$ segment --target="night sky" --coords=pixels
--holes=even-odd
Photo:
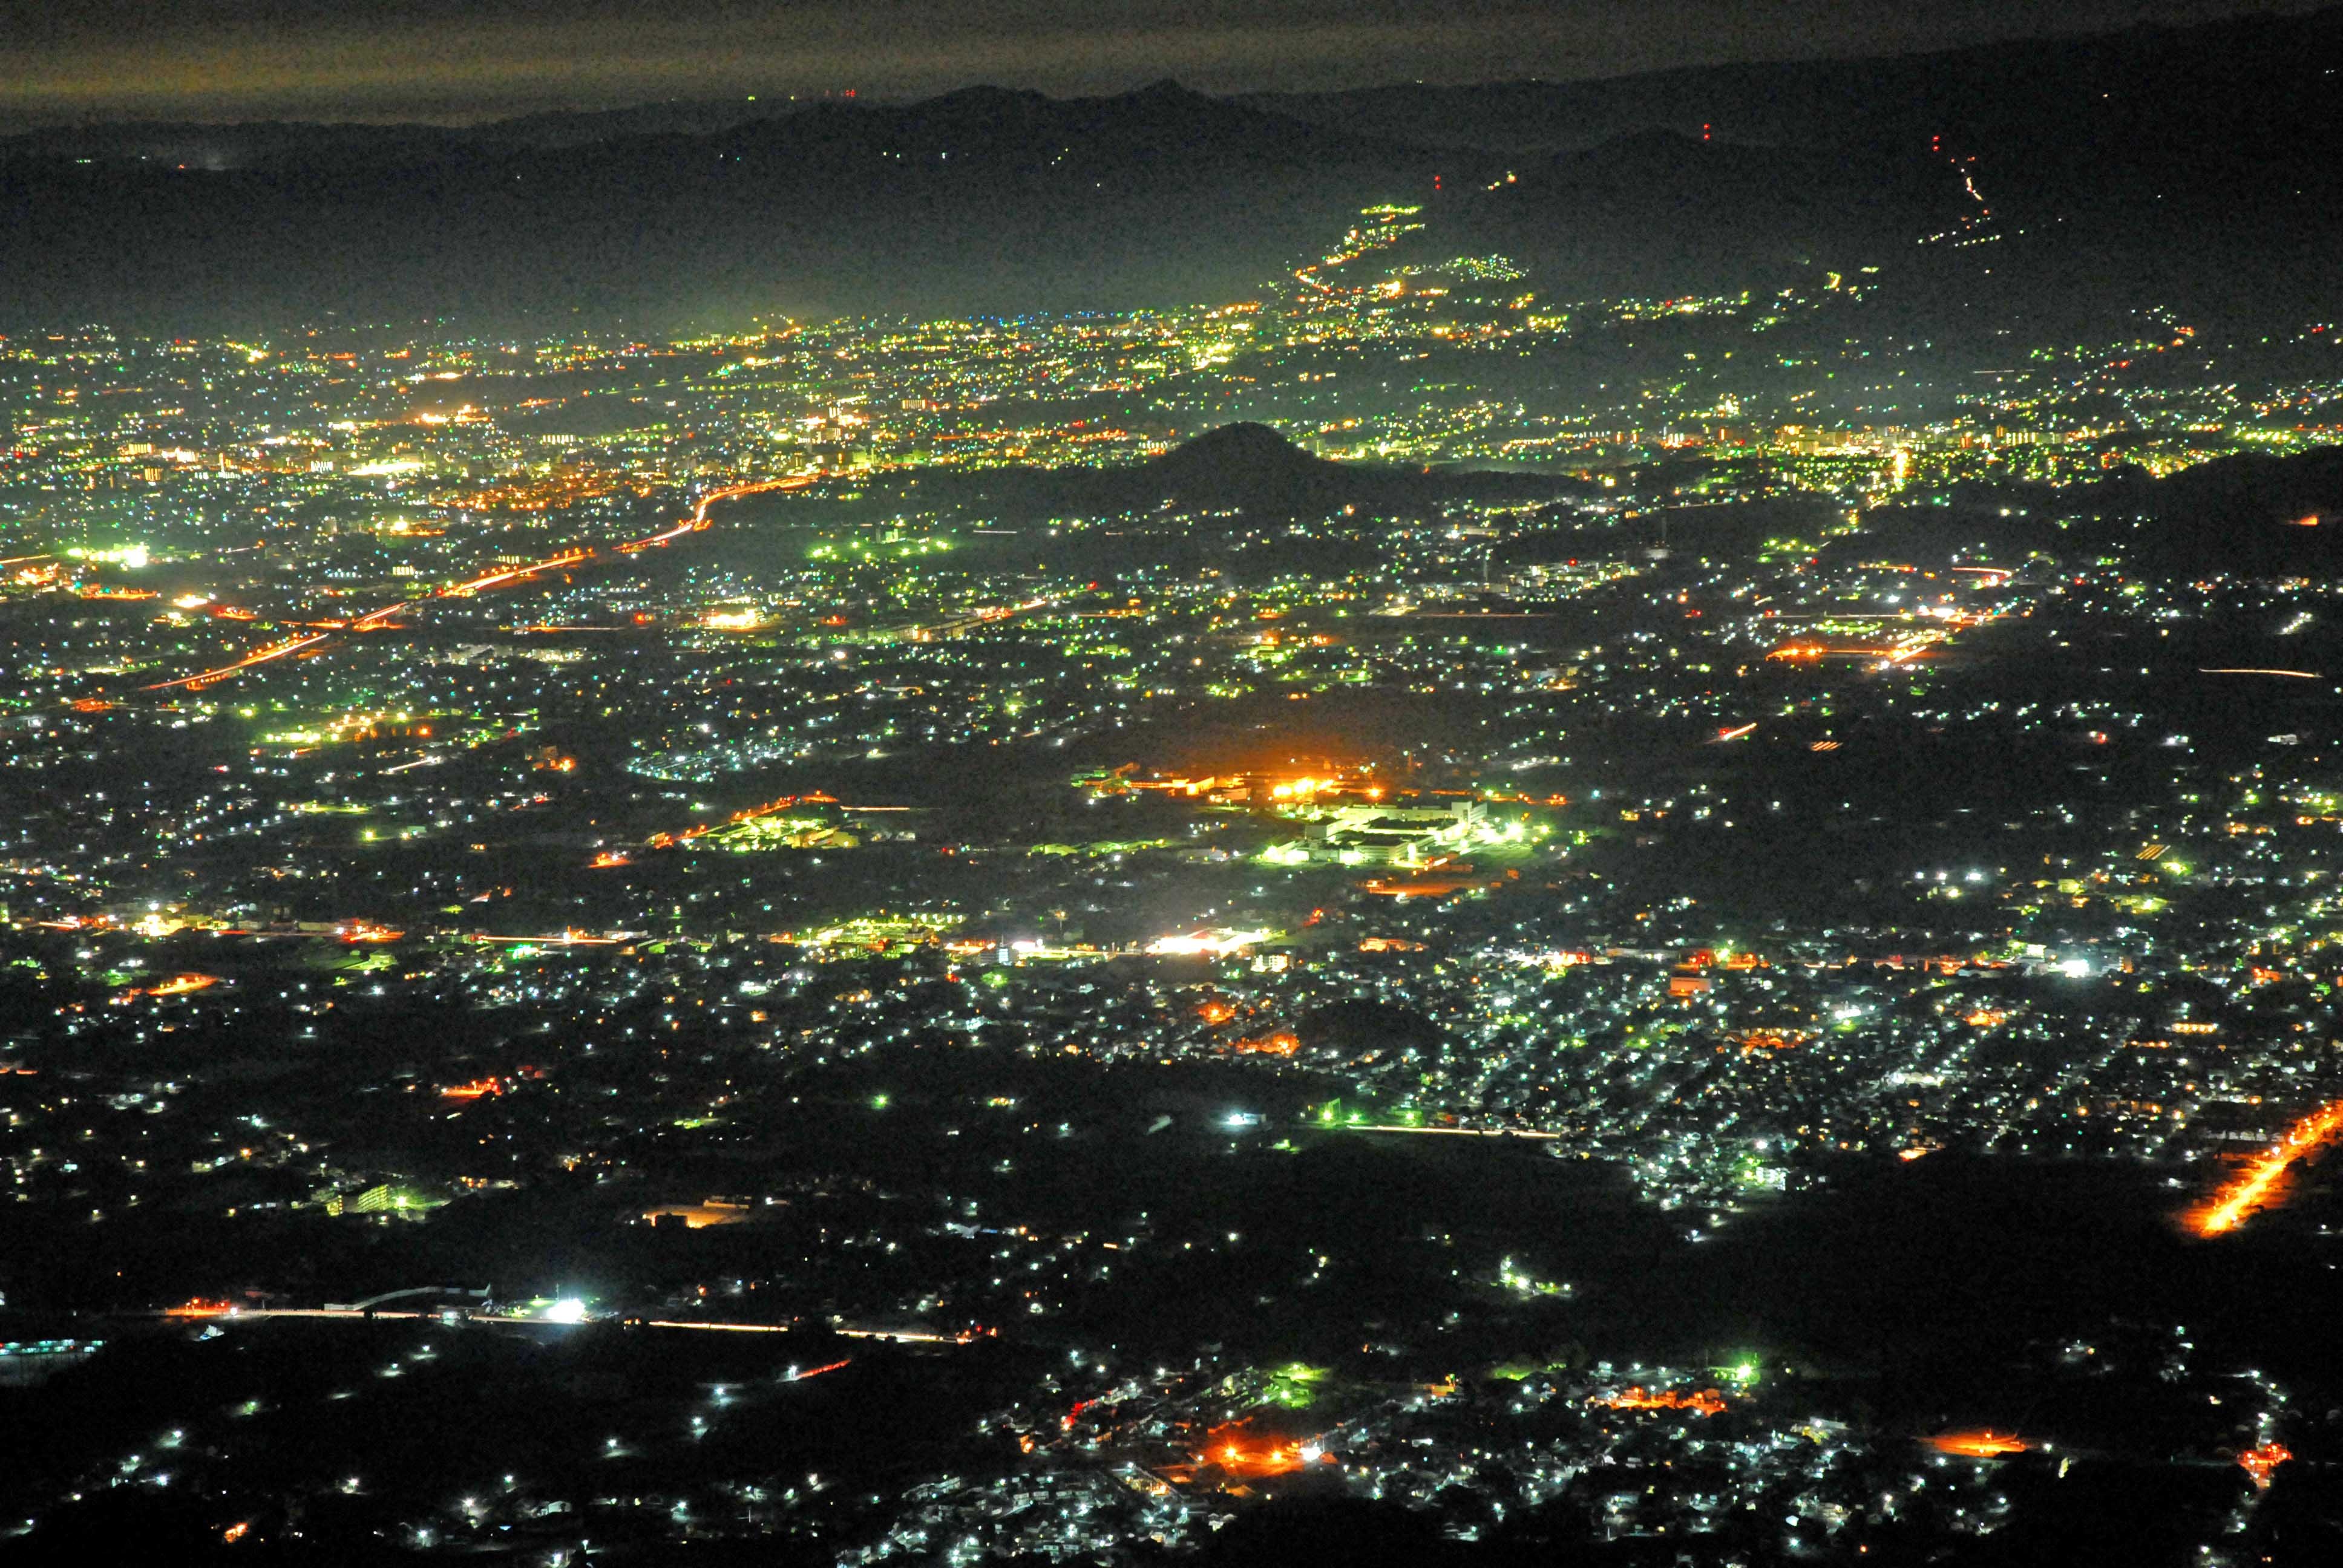
[[[595,108],[653,100],[856,90],[864,96],[912,97],[980,82],[1065,94],[1112,92],[1171,75],[1202,91],[1319,89],[1415,79],[1451,83],[1535,76],[1557,79],[1731,61],[1910,52],[2055,31],[2089,31],[2141,22],[2203,20],[2251,9],[2315,10],[2302,0],[2257,7],[2224,0],[41,0],[10,6],[0,36],[0,128],[100,118],[471,120],[558,107]]]

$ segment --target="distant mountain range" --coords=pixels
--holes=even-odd
[[[1219,100],[1164,84],[1113,97],[1062,100],[981,87],[910,106],[746,99],[523,118],[468,128],[300,125],[85,126],[0,137],[0,329],[94,320],[166,330],[275,327],[303,317],[515,323],[624,317],[646,328],[761,313],[992,313],[1240,299],[1332,240],[1359,206],[1388,199],[1423,204],[1416,257],[1501,252],[1526,265],[1545,297],[1761,288],[1785,265],[1892,266],[1913,276],[1912,299],[1989,287],[2049,302],[2306,313],[2343,297],[2335,222],[2343,166],[2322,150],[2343,143],[2343,9],[1866,61],[1717,67],[1578,84],[1520,83]]]
[[[217,173],[318,163],[350,165],[424,162],[464,153],[580,147],[641,136],[710,136],[748,125],[809,112],[843,100],[784,98],[771,101],[747,98],[656,103],[608,110],[546,112],[463,127],[425,124],[255,121],[226,124],[136,121],[49,126],[0,135],[0,165],[52,161],[131,164],[139,162]]]
[[[108,132],[70,160],[56,138],[19,139],[20,155],[0,162],[0,321],[103,320],[183,329],[339,314],[365,321],[452,317],[488,325],[533,313],[552,324],[628,317],[653,328],[714,314],[1004,313],[1239,298],[1341,232],[1362,204],[1430,186],[1451,156],[1381,144],[1164,85],[1112,98],[1061,100],[981,87],[901,108],[825,105],[704,135],[623,135],[567,146],[505,143],[479,134],[282,126],[228,138],[207,158],[191,138],[182,160],[101,156]]]
[[[2141,25],[2113,33],[2017,40],[1898,56],[1757,63],[1684,68],[1578,82],[1523,81],[1461,86],[1407,84],[1330,93],[1249,95],[1240,101],[1295,119],[1426,146],[1473,147],[1518,155],[1584,150],[1620,136],[1654,129],[1696,138],[1854,150],[1886,144],[1924,145],[1939,134],[1961,150],[2000,155],[2026,146],[2085,165],[2182,150],[2285,148],[2298,157],[2315,145],[2299,139],[2325,120],[2311,99],[2333,96],[2337,77],[2327,75],[2343,48],[2343,7],[2301,15],[2252,15],[2194,25]]]

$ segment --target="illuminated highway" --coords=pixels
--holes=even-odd
[[[391,617],[433,600],[473,598],[483,592],[528,581],[545,572],[592,562],[600,553],[595,546],[575,546],[537,561],[503,568],[435,591],[418,599],[400,600],[349,620],[345,629],[357,633],[383,629]],[[679,538],[709,528],[708,511],[714,503],[753,494],[805,489],[824,477],[818,473],[777,479],[749,482],[712,491],[699,499],[688,518],[668,530],[612,547],[615,553],[623,555],[662,547]],[[228,664],[139,689],[150,692],[176,689],[201,689],[259,666],[310,650],[324,652],[323,645],[334,640],[327,631],[271,645]]]
[[[930,626],[914,627],[900,634],[905,641],[926,642],[954,636],[977,627],[1000,623],[1022,614],[1053,606],[1057,600],[1045,595],[1012,605],[990,607]]]
[[[1480,1138],[1551,1140],[1561,1136],[1555,1131],[1527,1129],[1495,1128],[1490,1129],[1353,1123],[1342,1125],[1342,1130],[1353,1132],[1476,1137]]]
[[[2263,675],[2290,678],[2311,679],[2325,678],[2320,673],[2274,668],[2200,668],[2199,673],[2220,675]]]
[[[330,634],[320,632],[307,637],[269,646],[230,664],[186,677],[146,687],[143,690],[155,691],[181,687],[197,689],[230,678],[249,668],[287,657],[327,641]]]
[[[347,1321],[446,1320],[452,1314],[470,1322],[517,1327],[574,1327],[582,1319],[562,1316],[514,1316],[458,1307],[370,1308],[360,1305],[334,1305],[308,1308],[240,1308],[211,1303],[174,1308],[147,1315],[173,1318],[226,1319],[239,1322],[287,1319]],[[785,1333],[825,1331],[842,1337],[906,1343],[965,1345],[990,1332],[970,1330],[951,1333],[917,1329],[902,1330],[709,1321],[628,1319],[628,1322],[649,1328],[749,1333]],[[813,1372],[834,1370],[840,1362]]]
[[[2200,1235],[2216,1236],[2236,1229],[2265,1202],[2286,1171],[2303,1156],[2343,1131],[2343,1100],[2327,1104],[2295,1124],[2279,1141],[2247,1167],[2241,1174],[2217,1192],[2210,1205],[2193,1217],[2191,1223]]]

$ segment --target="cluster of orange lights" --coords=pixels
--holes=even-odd
[[[1231,1048],[1239,1052],[1292,1057],[1299,1049],[1298,1038],[1290,1032],[1278,1031],[1258,1039],[1239,1040]]]
[[[1385,792],[1382,787],[1347,785],[1340,779],[1303,777],[1272,782],[1269,792],[1273,799],[1312,800],[1321,795],[1343,792],[1359,794],[1370,799],[1381,799]]]
[[[1353,777],[1272,777],[1249,773],[1139,779],[1125,769],[1098,781],[1095,787],[1101,791],[1146,790],[1192,798],[1213,792],[1258,789],[1265,786],[1268,797],[1274,801],[1304,803],[1332,796],[1348,796],[1369,801],[1381,801],[1388,793],[1386,787]]]
[[[1419,877],[1406,881],[1392,881],[1378,878],[1358,884],[1361,890],[1373,895],[1394,898],[1415,897],[1444,897],[1478,885],[1478,880],[1470,875]]]
[[[469,1101],[503,1093],[501,1081],[494,1078],[486,1078],[461,1084],[444,1087],[438,1092],[444,1098]]]
[[[1826,658],[1875,658],[1899,663],[1919,656],[1925,649],[1915,643],[1888,647],[1833,647],[1817,644],[1785,644],[1765,655],[1768,659],[1813,661]]]
[[[2258,1488],[2266,1489],[2270,1485],[2271,1472],[2295,1456],[2282,1444],[2271,1440],[2237,1455],[2237,1463],[2248,1472]]]
[[[1721,1391],[1713,1387],[1695,1391],[1672,1390],[1652,1391],[1639,1385],[1592,1395],[1589,1402],[1608,1408],[1621,1410],[1689,1410],[1704,1416],[1722,1413],[1727,1406]]]
[[[1777,1051],[1794,1049],[1814,1038],[1810,1031],[1789,1030],[1745,1030],[1736,1037],[1745,1055],[1761,1050]]]
[[[1291,1473],[1311,1462],[1335,1463],[1333,1455],[1322,1452],[1305,1456],[1304,1445],[1297,1441],[1244,1441],[1238,1422],[1213,1429],[1198,1457],[1198,1464],[1215,1466],[1232,1477],[1265,1477]]]
[[[1979,1459],[2002,1458],[2027,1452],[2029,1445],[2019,1438],[1986,1428],[1941,1433],[1926,1440],[1929,1446],[1945,1454]]]
[[[166,1310],[165,1315],[171,1317],[197,1318],[222,1316],[230,1311],[230,1305],[226,1300],[208,1300],[197,1298]]]
[[[2343,1100],[2328,1104],[2297,1122],[2278,1143],[2247,1167],[2237,1177],[2215,1194],[2213,1201],[2190,1219],[2193,1229],[2208,1238],[2234,1230],[2264,1203],[2295,1161],[2343,1131]]]
[[[127,999],[140,996],[157,997],[171,997],[196,992],[219,983],[218,977],[195,972],[186,972],[175,975],[151,987],[135,989],[124,994]]]
[[[1288,1473],[1300,1468],[1303,1462],[1298,1443],[1289,1442],[1271,1445],[1254,1450],[1246,1450],[1234,1443],[1222,1444],[1211,1452],[1210,1458],[1232,1474],[1272,1475]]]
[[[668,848],[713,833],[722,827],[743,823],[804,805],[836,805],[839,798],[823,791],[817,790],[801,796],[785,796],[768,802],[734,812],[721,823],[699,824],[678,834],[663,832],[653,836],[648,842],[652,848]]]

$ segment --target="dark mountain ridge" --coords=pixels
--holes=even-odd
[[[711,314],[1006,313],[1239,298],[1342,228],[1361,205],[1423,189],[1452,159],[1301,124],[1163,85],[1121,97],[1059,100],[982,88],[890,109],[829,104],[708,135],[627,136],[572,148],[509,147],[457,136],[330,137],[331,151],[219,169],[36,158],[0,165],[0,321],[97,320],[178,331],[244,323],[266,326],[335,311],[368,321],[417,314],[488,319],[578,309],[667,324]]]
[[[1856,556],[1881,548],[1920,555],[1981,548],[1986,558],[2008,560],[2038,549],[2071,570],[2097,558],[2119,561],[2127,572],[2146,578],[2208,579],[2227,576],[2265,582],[2293,578],[2319,583],[2343,577],[2343,446],[2324,446],[2287,456],[2249,453],[2214,458],[2157,477],[2144,467],[2118,467],[2096,481],[2065,485],[1968,483],[1955,487],[1950,507],[1918,505],[1885,508],[1867,517],[1865,529],[1831,547]]]
[[[1399,84],[1332,92],[1247,94],[1239,100],[1291,118],[1430,146],[1466,146],[1520,155],[1586,149],[1636,131],[1661,129],[1730,141],[1848,146],[1944,134],[2042,138],[2088,116],[2102,127],[2127,121],[2193,121],[2203,128],[2197,140],[2287,139],[2307,128],[2287,123],[2298,93],[2314,90],[2343,47],[2343,6],[2302,15],[2248,15],[2188,25],[2145,25],[2103,33],[2010,40],[1900,55],[1690,66],[1584,81],[1514,81],[1458,85]],[[2021,99],[2051,112],[2029,123],[2010,121],[2005,106]]]
[[[660,101],[609,109],[543,111],[458,126],[422,122],[325,122],[264,119],[227,122],[141,120],[59,124],[0,134],[0,163],[45,160],[179,164],[214,172],[311,160],[378,163],[438,156],[461,147],[508,149],[578,147],[634,137],[718,135],[745,125],[786,117],[845,100],[826,96],[782,96]]]
[[[332,312],[360,320],[454,317],[481,327],[586,314],[646,329],[758,314],[1005,314],[1245,299],[1342,232],[1360,206],[1396,199],[1424,207],[1412,261],[1499,252],[1523,263],[1547,298],[1726,292],[1778,286],[1782,267],[1893,265],[1914,274],[1915,326],[1945,327],[1986,295],[2079,307],[2315,312],[2343,291],[2332,214],[2343,200],[2343,166],[2317,149],[2343,143],[2343,105],[2329,62],[2343,57],[2343,9],[1866,61],[1732,66],[1618,80],[1219,100],[1163,83],[1121,95],[1065,99],[982,86],[903,106],[823,101],[728,122],[733,106],[527,118],[478,126],[105,126],[0,139],[0,325],[98,322],[171,331],[275,327]]]
[[[2136,570],[2211,576],[2225,573],[2257,578],[2300,577],[2327,581],[2343,574],[2343,447],[2322,447],[2288,457],[2242,454],[2218,458],[2156,479],[2141,470],[2121,471],[2086,492],[2099,541],[2121,551]]]

